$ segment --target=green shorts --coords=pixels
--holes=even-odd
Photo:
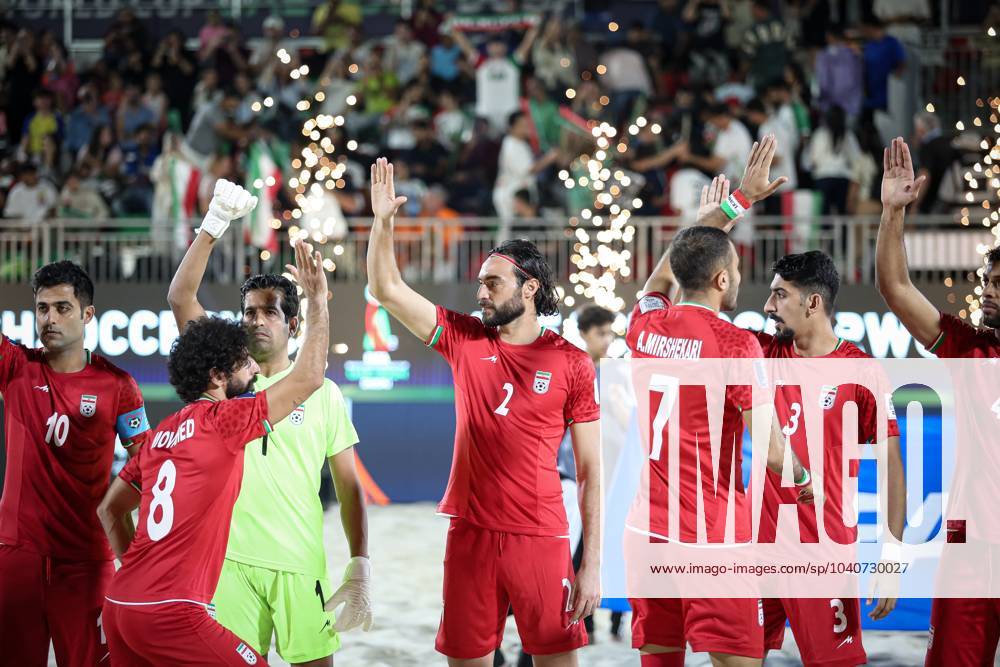
[[[225,559],[214,599],[218,622],[265,656],[270,648],[272,635],[274,635],[278,654],[288,663],[302,663],[332,655],[340,646],[339,636],[334,630],[334,614],[324,610],[324,603],[334,594],[328,580],[291,572],[279,571]]]

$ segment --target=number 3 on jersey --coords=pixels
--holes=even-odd
[[[174,515],[174,509],[171,494],[174,489],[176,480],[176,468],[173,462],[168,459],[161,466],[157,474],[156,482],[152,488],[153,499],[150,505],[146,525],[148,535],[152,541],[159,541],[167,535],[172,527]],[[160,510],[160,520],[156,520],[157,510]]]
[[[512,384],[508,382],[503,384],[503,390],[505,391],[506,395],[499,407],[496,408],[494,412],[499,415],[506,416],[509,412],[508,404],[514,393],[514,388]]]

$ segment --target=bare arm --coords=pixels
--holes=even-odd
[[[893,536],[898,540],[902,541],[905,526],[907,497],[904,466],[902,459],[899,436],[892,436],[887,439],[888,469],[888,527]]]
[[[207,233],[199,233],[186,252],[178,269],[172,279],[168,290],[167,299],[178,326],[180,332],[184,331],[188,322],[198,319],[206,314],[197,297],[197,292],[205,273],[210,255],[216,239]]]
[[[384,158],[379,158],[371,169],[371,195],[374,218],[367,254],[367,269],[370,292],[389,312],[417,337],[426,342],[436,328],[437,316],[435,305],[411,288],[403,281],[394,256],[393,237],[393,218],[398,209],[407,199],[395,196],[393,180],[393,166]]]
[[[356,472],[354,447],[350,447],[327,459],[340,506],[341,523],[349,545],[351,557],[368,557],[367,520],[364,492]]]
[[[301,241],[295,244],[296,267],[286,266],[306,294],[306,328],[305,339],[290,373],[267,390],[268,416],[272,423],[279,422],[323,385],[329,340],[328,288],[326,275],[322,267],[322,258],[319,252],[313,253],[311,245]]]
[[[130,513],[140,505],[141,495],[132,485],[115,477],[97,509],[97,514],[115,555],[121,561],[132,540],[135,532],[134,524]]]
[[[531,27],[527,32],[519,45],[513,55],[515,61],[520,64],[526,62],[529,53],[535,40],[538,36],[540,23]]]
[[[774,415],[772,419],[767,456],[767,468],[776,474],[782,475],[786,453],[786,440]],[[792,462],[793,480],[798,482],[806,476],[806,470],[794,452],[788,447]],[[812,502],[811,482],[801,487],[800,494],[800,500],[805,500],[808,496],[808,502]],[[744,410],[743,415],[745,426],[753,433],[753,419],[752,410]]]
[[[903,236],[903,224],[906,206],[916,201],[924,178],[914,179],[912,162],[908,148],[901,138],[896,138],[884,152],[884,172],[881,195],[883,206],[876,246],[876,280],[878,289],[890,310],[895,314],[915,339],[925,346],[930,346],[940,335],[940,314],[930,301],[915,287],[910,279]]]
[[[572,423],[570,427],[576,465],[578,491],[583,531],[583,554],[580,568],[573,586],[571,599],[573,614],[571,622],[584,618],[593,612],[600,600],[600,430],[600,421]]]

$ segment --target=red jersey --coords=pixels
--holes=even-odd
[[[933,344],[926,349],[940,358],[995,358],[1000,357],[1000,341],[995,330],[986,328],[978,328],[951,314],[940,313],[940,324],[941,332]]]
[[[7,458],[3,494],[0,500],[0,543],[21,547],[51,557],[74,560],[109,560],[114,556],[95,512],[109,485],[116,435],[127,448],[147,440],[149,428],[141,394],[132,376],[97,355],[89,355],[84,369],[73,373],[54,372],[43,357],[44,349],[31,349],[15,344],[0,333],[0,392],[4,396]]]
[[[684,303],[673,305],[667,295],[651,292],[639,299],[631,314],[626,340],[634,358],[659,358],[689,360],[708,358],[761,358],[763,353],[754,335],[720,318],[716,312],[704,306]],[[751,385],[729,385],[723,377],[716,381],[727,387],[722,426],[722,446],[718,463],[718,480],[709,472],[700,474],[709,538],[719,542],[724,534],[715,530],[725,527],[730,485],[735,496],[735,538],[740,542],[750,540],[751,506],[742,479],[742,438],[744,427],[742,412],[753,407]],[[700,427],[692,431],[686,424],[709,425],[709,415],[704,391],[694,386],[682,387],[678,393],[679,413],[684,415],[684,425],[680,434],[680,469],[678,498],[681,507],[680,528],[683,541],[697,540],[696,508],[698,503],[698,487],[699,471],[712,471],[717,466],[713,463],[711,446],[699,445]],[[668,472],[670,468],[665,446],[661,455],[651,459],[649,469],[649,498],[636,501],[649,503],[649,532],[659,536],[668,536]],[[649,415],[641,422],[652,424],[662,399],[657,392],[650,391]],[[716,384],[711,380],[705,380],[705,385]]]
[[[805,426],[806,420],[805,409],[823,409],[824,442],[819,444],[823,450],[824,528],[827,538],[843,544],[856,542],[857,526],[844,526],[843,507],[855,505],[852,498],[845,499],[843,495],[843,417],[845,403],[856,402],[858,411],[858,436],[863,442],[876,443],[878,435],[877,400],[885,400],[888,419],[887,438],[900,435],[888,388],[883,381],[869,391],[859,385],[843,385],[825,390],[823,406],[803,402],[800,387],[775,383],[775,407],[782,431],[789,438],[793,450],[805,469],[815,469],[810,462]],[[781,504],[796,505],[799,489],[783,487],[780,476],[767,468],[761,516],[759,541],[765,542],[774,541],[778,512]],[[762,332],[755,332],[767,358],[802,359],[795,351],[792,338],[780,339]],[[798,505],[800,539],[805,543],[818,541],[818,526],[814,505]],[[851,343],[840,339],[836,349],[821,359],[859,359],[872,357]],[[853,457],[848,464],[849,475],[857,479],[861,462]]]
[[[266,392],[261,392],[223,401],[199,399],[166,418],[156,427],[150,443],[131,459],[118,477],[142,490],[141,503],[136,533],[111,584],[107,597],[111,602],[148,604],[172,601],[184,601],[209,604],[215,592],[225,554],[233,509],[242,481],[245,444],[270,432]]]
[[[437,306],[437,326],[426,344],[440,353],[450,364],[454,379],[457,422],[453,461],[447,489],[438,509],[441,514],[460,517],[486,529],[532,535],[563,536],[569,533],[556,461],[559,446],[569,423],[596,421],[599,417],[595,368],[587,353],[546,328],[532,344],[514,345],[500,340],[498,328],[485,326],[481,320]]]

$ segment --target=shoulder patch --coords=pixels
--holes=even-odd
[[[652,311],[666,309],[666,305],[662,298],[653,295],[649,295],[641,298],[639,302],[640,313],[645,314]]]

